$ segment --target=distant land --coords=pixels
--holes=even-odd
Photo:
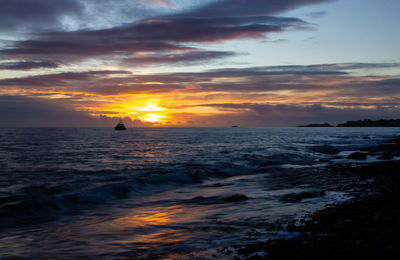
[[[400,119],[393,119],[387,120],[383,119],[377,120],[363,119],[365,120],[353,121],[346,121],[348,122],[342,124],[338,124],[337,127],[400,127]]]
[[[347,121],[346,123],[338,124],[337,127],[400,127],[400,119],[391,119],[387,120],[383,119],[378,120],[364,119],[365,120],[351,121]],[[302,125],[296,127],[333,127],[333,125],[331,125],[325,122],[324,124],[314,124]]]
[[[314,124],[302,125],[296,127],[333,127],[333,125],[331,125],[325,122],[324,124]]]

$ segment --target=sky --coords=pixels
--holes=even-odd
[[[128,126],[194,126],[199,127],[218,126],[292,126],[311,123],[335,123],[361,119],[400,118],[400,36],[398,32],[400,4],[397,0],[131,0],[0,0],[0,126],[12,126],[111,127],[122,117]]]

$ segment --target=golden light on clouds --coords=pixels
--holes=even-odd
[[[123,100],[116,100],[103,108],[103,112],[100,112],[101,114],[113,117],[117,114],[121,117],[128,117],[133,120],[138,119],[142,121],[159,124],[163,124],[169,118],[168,113],[168,109],[160,106],[160,102],[158,99],[150,98],[137,98],[133,97],[132,100],[126,98]]]
[[[399,97],[395,95],[389,97],[382,90],[392,90],[395,81],[390,81],[385,77],[375,77],[344,75],[321,75],[312,71],[305,75],[280,72],[275,75],[268,71],[254,75],[245,69],[239,74],[239,70],[205,73],[153,73],[121,75],[117,70],[114,74],[101,71],[70,74],[64,73],[18,79],[9,79],[7,85],[0,93],[36,98],[51,101],[56,101],[68,110],[73,110],[104,122],[110,122],[119,118],[131,118],[133,126],[161,126],[254,125],[268,124],[276,118],[280,119],[284,115],[303,113],[308,114],[349,111],[378,110],[385,102],[396,103]],[[365,92],[360,100],[360,90]],[[23,83],[26,87],[19,87]],[[389,111],[390,107],[384,108]]]

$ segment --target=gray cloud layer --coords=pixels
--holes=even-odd
[[[178,90],[189,91],[194,91],[186,86],[196,86],[196,92],[207,92],[220,91],[228,93],[237,92],[259,92],[283,90],[295,90],[299,91],[332,89],[347,95],[377,96],[382,95],[393,96],[392,93],[397,93],[400,83],[398,78],[394,77],[374,76],[366,77],[349,75],[348,71],[355,69],[367,69],[372,68],[376,69],[400,67],[398,63],[345,63],[341,64],[325,64],[305,66],[285,66],[253,67],[238,69],[224,69],[201,72],[173,73],[142,75],[133,75],[127,71],[96,71],[61,73],[5,79],[0,80],[0,86],[9,87],[16,87],[20,89],[39,88],[53,88],[66,87],[72,90],[90,93],[105,94],[109,95],[145,93],[166,93]],[[343,83],[338,83],[333,86],[328,83],[342,79]],[[163,84],[149,84],[149,82],[159,82]],[[240,80],[228,80],[231,78]],[[223,78],[225,80],[217,80]]]
[[[16,34],[20,32],[37,34],[38,32],[53,31],[68,31],[86,28],[97,29],[107,27],[114,27],[126,23],[141,19],[147,16],[152,16],[165,11],[163,7],[167,7],[163,1],[121,0],[19,0],[2,0],[0,3],[0,32]]]
[[[310,27],[306,22],[296,18],[273,16],[281,12],[305,5],[325,2],[329,0],[292,0],[286,1],[272,0],[268,1],[252,0],[243,1],[239,0],[213,2],[201,7],[171,15],[160,15],[145,19],[103,29],[89,29],[74,31],[59,30],[54,32],[38,31],[31,39],[8,42],[7,46],[0,50],[0,57],[11,59],[20,59],[49,60],[55,62],[77,62],[90,58],[112,57],[116,59],[141,52],[149,52],[161,56],[152,60],[156,63],[178,63],[200,61],[202,56],[206,60],[224,58],[234,54],[230,52],[219,53],[202,50],[195,54],[196,49],[192,43],[203,44],[239,39],[262,37],[266,34],[280,32],[290,29],[299,30]],[[21,0],[18,9],[14,2],[7,0],[0,5],[8,9],[7,15],[0,19],[5,24],[10,24],[21,19],[25,11],[30,13],[26,20],[32,20],[31,24],[38,26],[55,23],[70,13],[78,16],[84,10],[83,6],[90,6],[91,0],[86,0],[82,3],[73,0],[51,1],[39,0],[40,8],[36,6],[29,12],[31,1]],[[177,55],[175,59],[166,59],[169,54],[179,51],[191,51],[191,53]],[[149,65],[151,59],[141,59]],[[97,5],[104,7],[104,0]],[[42,14],[39,14],[39,9],[43,9]],[[114,3],[121,3],[121,0]],[[165,52],[170,52],[166,56]]]
[[[39,31],[56,28],[61,26],[61,19],[66,16],[71,16],[77,18],[82,11],[82,8],[78,1],[72,0],[59,0],[55,1],[43,0],[2,0],[0,3],[0,31],[13,31],[20,29],[39,30]]]
[[[6,62],[0,63],[0,70],[28,70],[40,68],[57,68],[59,65],[57,63],[49,61],[22,61],[18,62]]]

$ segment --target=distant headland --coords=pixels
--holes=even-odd
[[[352,121],[348,121],[345,123],[338,124],[336,127],[400,127],[400,119],[388,119],[390,120],[383,119],[375,120],[367,119],[363,119],[365,120]],[[334,126],[327,123],[323,123],[325,124],[312,124],[296,126],[299,127],[332,127]]]
[[[333,125],[331,125],[325,122],[324,124],[314,124],[302,125],[296,127],[333,127]]]
[[[337,127],[400,127],[400,119],[393,119],[387,120],[383,119],[377,120],[363,119],[365,120],[353,121],[346,121],[348,122],[342,124],[338,124]]]

